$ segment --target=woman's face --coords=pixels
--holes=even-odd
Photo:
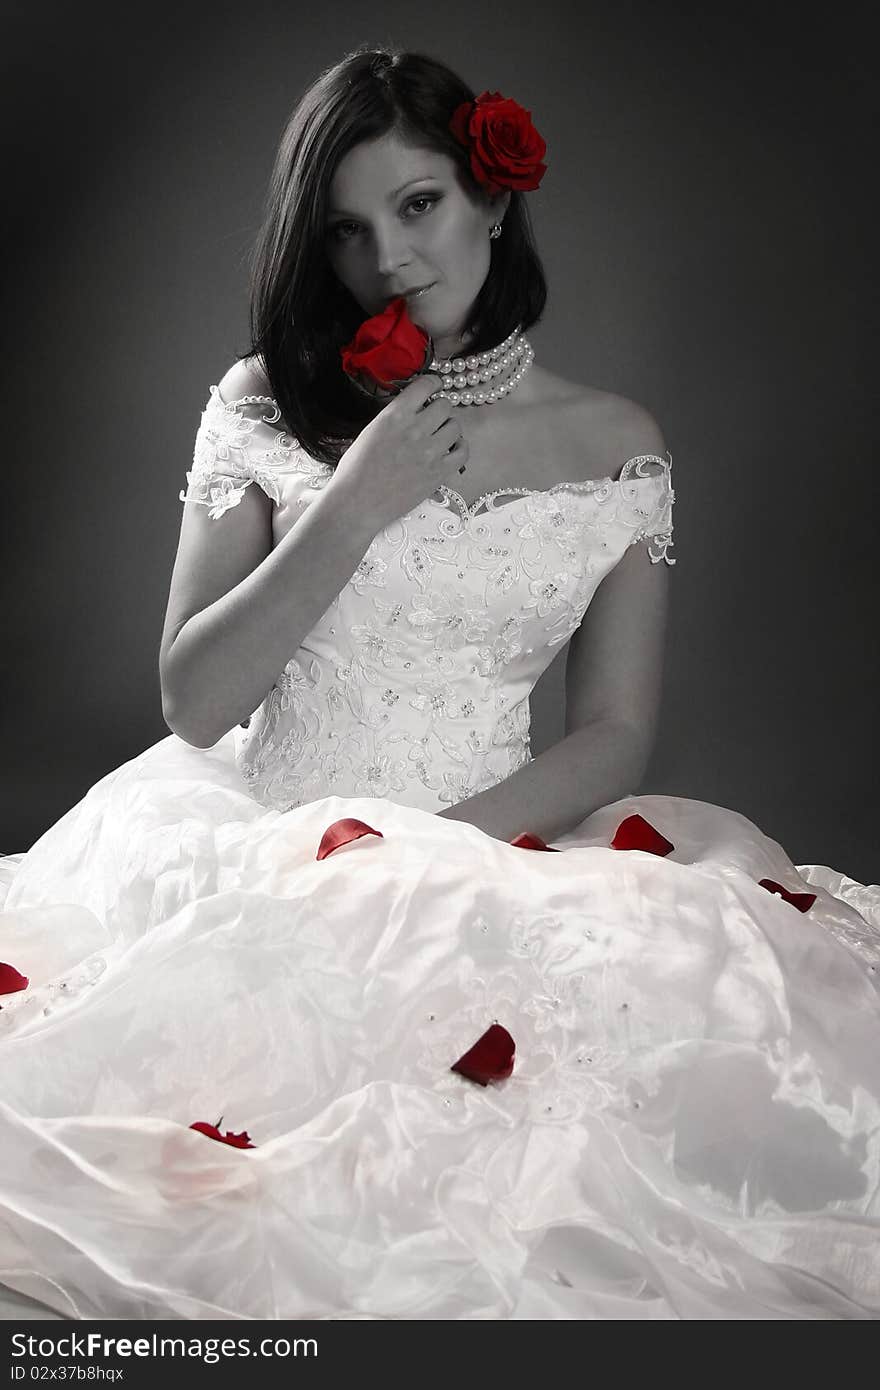
[[[431,335],[437,355],[449,358],[463,345],[462,330],[490,268],[490,227],[501,220],[509,202],[509,192],[492,199],[480,192],[475,202],[462,185],[457,164],[448,156],[407,143],[394,133],[356,145],[340,162],[330,184],[325,242],[332,269],[363,309],[365,318],[381,312],[392,298],[406,294],[409,316]],[[426,293],[414,297],[409,292],[430,284]]]

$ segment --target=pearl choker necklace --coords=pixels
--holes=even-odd
[[[447,359],[434,358],[426,370],[448,378],[449,386],[435,393],[432,399],[446,398],[455,406],[479,405],[495,403],[515,389],[534,360],[534,351],[523,333],[518,328],[497,347],[472,355]]]

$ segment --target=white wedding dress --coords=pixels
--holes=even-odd
[[[620,476],[539,491],[513,487],[468,506],[445,488],[377,535],[349,581],[246,724],[203,751],[171,735],[104,777],[25,854],[2,859],[0,958],[29,978],[28,988],[0,996],[0,1284],[71,1318],[478,1319],[878,1318],[880,1304],[880,891],[822,866],[794,866],[782,848],[736,811],[677,797],[633,794],[597,811],[545,853],[509,844],[434,813],[506,777],[529,759],[529,692],[628,545],[642,545],[646,563],[672,562],[671,461],[650,456],[622,461]],[[212,386],[185,495],[218,524],[251,484],[272,496],[277,541],[330,475],[279,429],[275,403],[260,397],[224,404]],[[513,1075],[483,1086],[449,1069],[497,1020],[516,1042]],[[619,825],[636,812],[674,846],[669,854],[611,847]],[[346,817],[377,830],[317,858],[326,829]],[[232,1148],[188,1127],[222,1118],[221,1130],[248,1134],[255,1148]],[[806,911],[760,883],[816,896]]]

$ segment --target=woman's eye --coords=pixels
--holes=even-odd
[[[359,224],[352,222],[336,223],[330,230],[331,237],[340,240],[350,240],[350,236],[344,234],[344,229],[351,228],[357,229]],[[408,208],[413,208],[418,204],[428,204],[432,206],[439,201],[439,195],[421,195],[409,201]],[[423,216],[428,209],[415,212],[417,217]]]

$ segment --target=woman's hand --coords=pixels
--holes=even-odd
[[[451,485],[469,455],[456,407],[445,397],[429,402],[429,397],[445,385],[441,375],[429,372],[408,383],[360,433],[336,465],[335,481],[343,485],[370,518],[376,532],[391,521],[407,513],[433,493],[441,483]]]

